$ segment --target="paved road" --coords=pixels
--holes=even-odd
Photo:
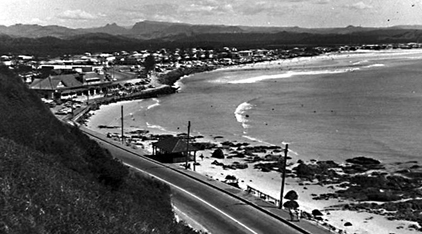
[[[167,183],[172,187],[172,202],[178,209],[212,233],[226,234],[261,233],[269,234],[273,233],[296,234],[302,233],[288,226],[284,223],[229,195],[204,184],[196,180],[149,160],[143,158],[111,145],[106,142],[101,142],[102,146],[106,148],[116,157],[120,159],[127,165],[149,174],[154,177]]]

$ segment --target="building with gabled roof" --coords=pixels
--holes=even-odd
[[[153,143],[153,153],[152,157],[156,160],[162,162],[168,163],[185,162],[186,160],[186,152],[189,152],[189,161],[191,161],[192,157],[195,158],[198,149],[191,144],[187,144],[187,139],[178,137],[166,137],[158,140],[157,142]],[[192,154],[193,151],[193,155]]]
[[[78,73],[55,75],[51,75],[44,79],[39,80],[35,80],[29,87],[41,95],[41,97],[48,99],[59,99],[64,96],[73,95],[79,96],[80,95],[92,95],[105,90],[113,85],[112,81],[107,80],[104,75],[101,75],[93,72],[91,73]]]

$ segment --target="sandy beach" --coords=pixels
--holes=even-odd
[[[405,221],[390,221],[384,216],[362,211],[341,210],[340,206],[354,201],[346,201],[338,199],[318,200],[312,199],[316,196],[333,192],[342,188],[335,186],[325,186],[315,181],[304,181],[297,177],[287,177],[284,193],[293,190],[299,194],[299,209],[310,212],[315,209],[321,210],[323,214],[323,220],[331,225],[348,233],[368,234],[377,233],[418,233],[408,226],[418,223]],[[150,134],[177,134],[187,131],[182,125],[168,130],[165,126],[155,126],[146,112],[160,104],[160,99],[155,98],[115,103],[100,106],[99,110],[91,111],[86,126],[92,130],[105,134],[110,133],[120,134],[120,112],[122,105],[124,112],[124,128],[125,134],[134,130],[148,130]],[[258,169],[254,169],[254,165],[260,162],[245,162],[245,158],[227,157],[231,152],[226,146],[225,151],[226,159],[217,159],[211,157],[213,150],[198,151],[197,155],[204,155],[203,159],[198,158],[197,172],[211,179],[222,181],[230,174],[239,179],[239,187],[246,190],[249,186],[278,199],[280,195],[281,176],[279,172],[274,171],[264,172]],[[332,54],[309,58],[298,58],[222,68],[221,70],[231,71],[242,70],[254,70],[276,68],[282,65],[283,69],[293,72],[298,68],[307,67],[317,67],[325,63],[325,68],[338,66],[340,68],[335,72],[342,73],[350,72],[350,70],[344,70],[340,64],[346,61],[337,58],[347,57],[351,60],[361,61],[370,56],[381,56],[368,51],[345,54]],[[201,141],[214,143],[222,147],[221,143],[226,141],[235,142],[246,142],[251,145],[273,145],[268,143],[251,140],[241,137],[235,139],[231,136],[227,137],[222,133],[218,138],[216,134],[202,135]],[[258,77],[246,77],[241,80],[233,81],[239,83],[247,83],[280,78],[280,76],[293,76],[297,74],[288,73],[270,75]],[[309,163],[313,156],[300,154],[299,158],[292,150],[289,154],[292,159],[288,160],[287,168],[291,170],[296,166],[299,159]],[[225,169],[214,164],[215,160],[229,166],[234,163],[247,163],[248,167],[244,169]],[[421,58],[421,50],[408,53],[400,51],[394,52],[398,56]],[[152,141],[141,142],[138,146],[150,150]],[[281,154],[269,151],[257,154],[261,158],[268,154]],[[219,82],[227,82],[223,76]],[[346,222],[351,222],[352,226],[345,226]],[[327,70],[321,70],[322,74],[327,74]],[[194,135],[200,135],[200,132],[194,132]],[[109,128],[98,128],[102,125]],[[338,163],[344,163],[341,159]]]

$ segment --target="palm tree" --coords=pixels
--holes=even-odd
[[[283,205],[285,208],[294,210],[298,209],[299,205],[296,201],[292,200],[290,200],[286,202]]]
[[[298,194],[293,190],[290,190],[284,197],[284,198],[290,200],[286,202],[282,205],[286,208],[289,209],[292,222],[294,219],[294,215],[292,210],[295,210],[297,214],[298,213],[297,208],[298,210],[299,205],[295,200],[299,199],[298,198]],[[297,217],[297,220],[299,220],[299,217]]]

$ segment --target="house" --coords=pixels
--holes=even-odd
[[[186,162],[186,152],[189,151],[189,161],[195,160],[196,152],[199,150],[191,144],[187,144],[187,139],[178,137],[166,137],[164,138],[160,138],[157,142],[153,143],[153,154],[151,158],[164,163],[169,163]],[[193,151],[193,156],[192,154]]]
[[[82,82],[73,74],[68,74],[64,75],[50,76],[44,79],[36,80],[30,85],[30,89],[34,90],[41,95],[44,99],[60,99],[63,94],[69,93],[78,89],[83,86]]]
[[[253,51],[251,50],[243,50],[238,52],[239,56],[243,57],[244,58],[249,58],[253,56]]]
[[[64,99],[70,96],[93,95],[104,92],[109,88],[112,88],[114,85],[111,81],[107,80],[104,75],[101,75],[94,72],[89,73],[78,73],[55,75],[51,75],[44,79],[34,81],[30,86],[30,88],[37,92],[40,96],[46,99]]]

